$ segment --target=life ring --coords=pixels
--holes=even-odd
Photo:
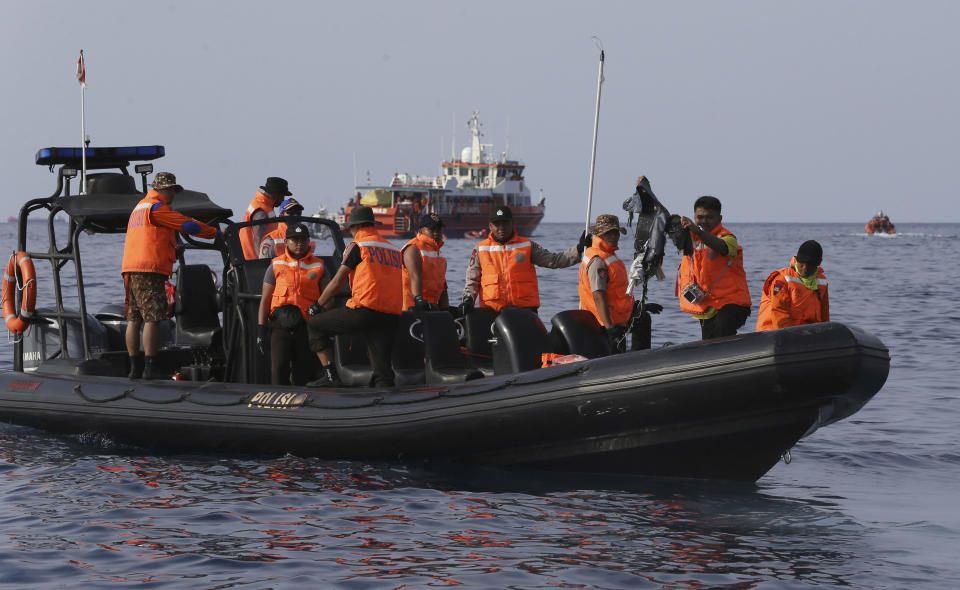
[[[28,320],[32,319],[35,311],[37,286],[34,266],[32,260],[26,252],[16,252],[9,260],[3,277],[2,294],[2,310],[8,330],[16,334],[22,333],[28,325]],[[16,272],[18,268],[23,282],[23,293],[19,315],[15,307],[16,291],[18,287]]]

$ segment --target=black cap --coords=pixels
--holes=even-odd
[[[513,218],[512,212],[509,207],[505,206],[499,206],[490,211],[489,218],[490,222],[494,222],[506,220],[512,220]]]
[[[373,210],[369,207],[364,205],[359,205],[351,209],[348,220],[343,226],[348,229],[354,225],[366,223],[378,224],[381,223],[376,221]]]
[[[308,239],[310,236],[308,228],[303,224],[297,224],[293,225],[288,225],[285,235],[285,239]]]
[[[419,227],[423,228],[438,229],[443,226],[443,222],[439,215],[435,213],[430,213],[422,216],[419,222]]]
[[[288,181],[279,177],[268,177],[264,185],[260,186],[260,189],[268,193],[275,194],[279,194],[283,196],[288,196],[292,195],[288,188]]]
[[[817,242],[813,240],[809,240],[800,245],[796,255],[797,262],[800,263],[814,264],[819,266],[822,261],[823,253],[821,245]]]

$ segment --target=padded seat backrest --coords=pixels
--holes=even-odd
[[[372,378],[372,369],[369,358],[366,339],[361,332],[346,334],[337,334],[334,338],[334,361],[340,380],[344,386],[368,386]]]
[[[392,354],[392,365],[395,375],[395,384],[399,386],[418,384],[424,383],[425,375],[424,352],[424,343],[422,339],[422,326],[414,312],[405,311],[400,314]],[[412,327],[415,335],[410,335]]]
[[[466,367],[465,362],[460,351],[460,344],[456,326],[451,315],[444,311],[431,311],[422,314],[426,367],[426,384],[454,383],[483,377],[481,372],[475,369]]]
[[[552,329],[550,333],[553,351],[560,354],[576,354],[589,358],[598,358],[611,354],[611,344],[603,327],[597,320],[592,312],[585,310],[567,310],[557,314],[551,319]]]
[[[468,359],[472,366],[492,372],[492,345],[490,341],[493,337],[492,328],[497,315],[493,309],[488,307],[476,307],[464,316],[463,320],[465,344],[468,354]]]
[[[186,346],[211,346],[214,340],[220,334],[219,307],[219,297],[210,268],[206,265],[197,264],[195,265],[182,265],[178,268],[175,294],[176,344]]]
[[[540,318],[531,310],[512,307],[507,307],[501,311],[494,323],[494,335],[497,341],[493,346],[493,361],[495,374],[510,374],[540,368],[542,353],[551,352],[550,338]]]

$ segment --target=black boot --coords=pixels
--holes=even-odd
[[[306,386],[311,387],[339,387],[342,385],[339,378],[336,367],[332,364],[322,367],[322,376],[318,379],[306,383]]]
[[[141,379],[144,369],[144,354],[136,354],[136,355],[128,357],[130,366],[130,371],[128,375],[128,379]]]
[[[160,370],[156,365],[156,356],[145,356],[144,358],[143,379],[148,380],[161,379],[166,377],[161,374]]]

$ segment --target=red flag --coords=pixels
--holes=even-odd
[[[82,50],[77,63],[76,76],[81,86],[85,86],[85,65],[84,60],[83,53]]]

